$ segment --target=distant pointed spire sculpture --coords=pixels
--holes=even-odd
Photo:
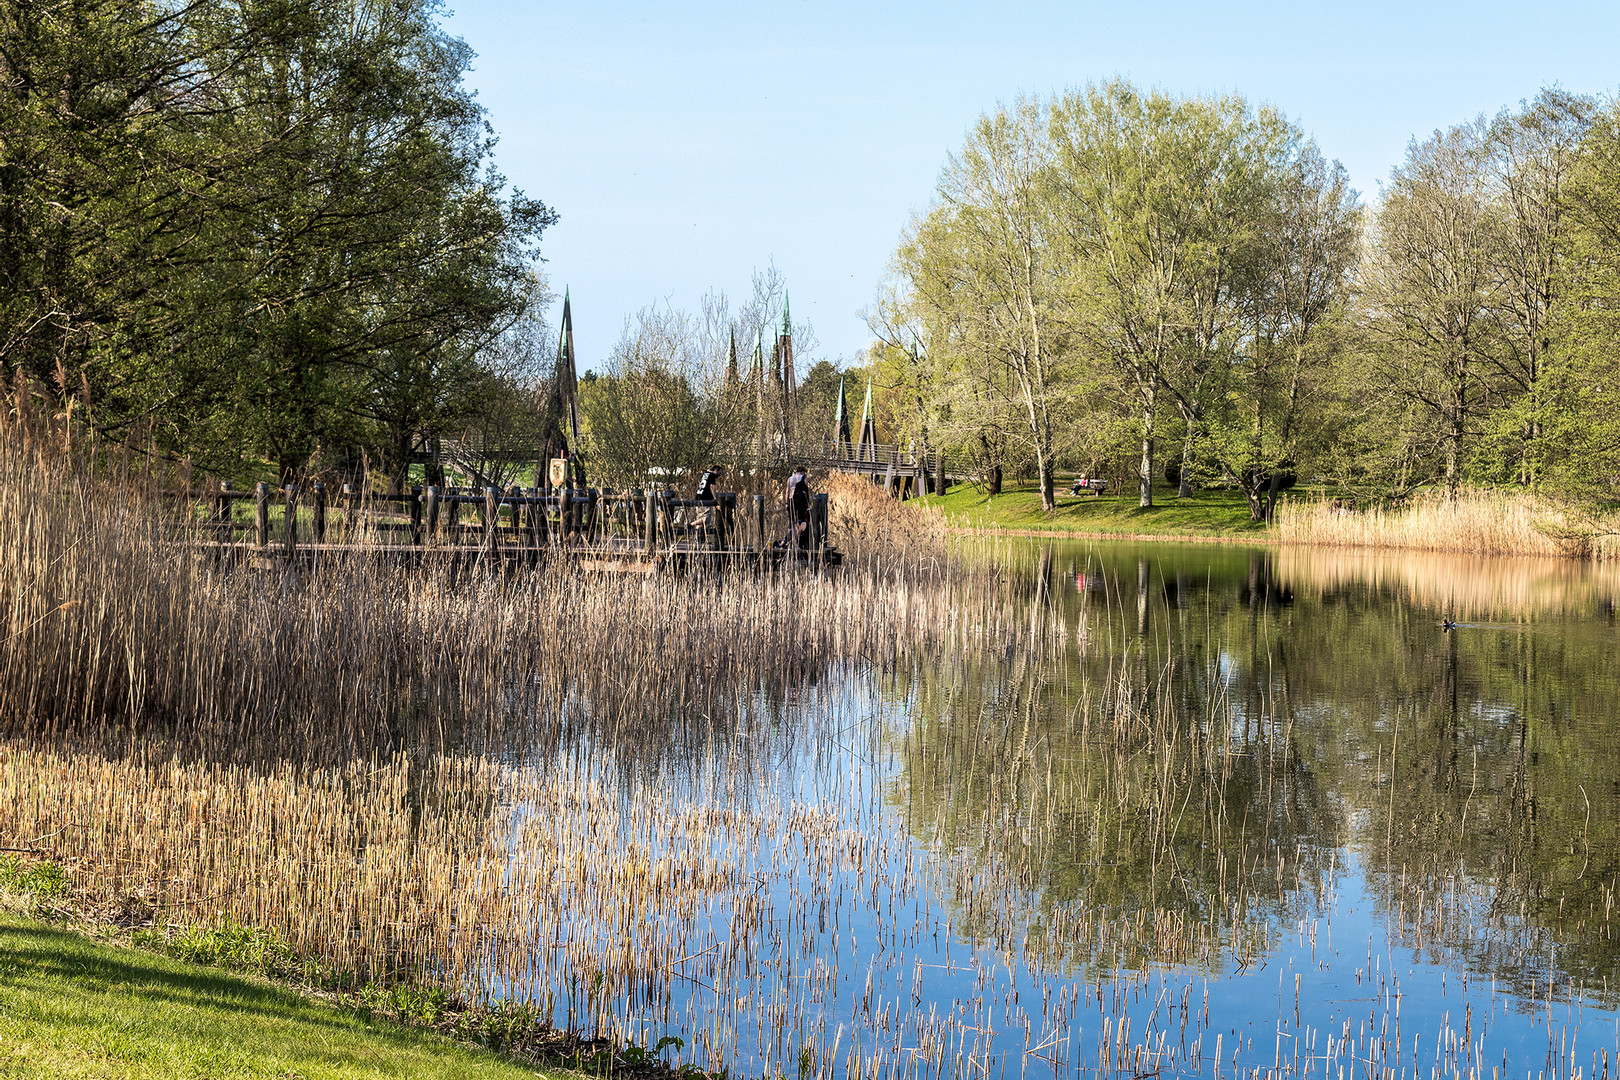
[[[834,456],[843,458],[849,453],[851,438],[848,409],[846,403],[844,379],[841,375],[839,384],[832,435]]]
[[[780,441],[784,452],[792,446],[794,437],[793,424],[796,411],[796,375],[794,367],[791,326],[788,297],[785,291],[781,326],[778,333],[775,350],[774,365],[781,389],[780,416]]]
[[[762,330],[756,330],[752,359],[752,367],[750,379],[755,391],[755,409],[756,431],[755,462],[756,473],[763,467],[766,449],[765,377],[762,338]]]
[[[571,315],[571,304],[569,289],[565,285],[565,296],[562,314],[557,376],[566,407],[569,443],[571,451],[579,440],[580,432],[577,389],[578,385],[576,360]]]
[[[728,361],[725,382],[725,387],[728,393],[735,393],[740,383],[740,378],[735,328],[730,328],[729,338]]]
[[[548,459],[568,457],[577,452],[580,430],[577,394],[577,376],[569,294],[566,287],[557,352],[545,414],[539,476],[548,476]]]
[[[872,413],[872,380],[869,376],[856,451],[856,460],[865,461],[875,461],[877,442],[874,417]]]

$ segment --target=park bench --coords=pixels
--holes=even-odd
[[[1080,495],[1099,496],[1106,489],[1108,481],[1102,479],[1089,479],[1083,483],[1077,478],[1069,489],[1069,495]]]

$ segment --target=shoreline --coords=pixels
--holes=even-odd
[[[1028,538],[1131,541],[1161,543],[1227,544],[1263,546],[1280,546],[1289,542],[1273,536],[1238,537],[1213,534],[1173,534],[1127,533],[1081,530],[1047,530],[1018,528],[980,527],[949,525],[952,536],[998,536],[1014,538]]]

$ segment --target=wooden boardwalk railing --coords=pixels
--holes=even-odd
[[[680,498],[667,491],[580,489],[486,488],[481,491],[426,486],[395,495],[375,494],[345,483],[335,498],[320,481],[273,490],[266,482],[241,492],[223,483],[210,492],[184,496],[204,519],[202,543],[214,548],[293,557],[321,552],[360,551],[404,553],[442,552],[536,559],[564,553],[643,563],[675,556],[684,560],[778,562],[789,557],[835,562],[840,558],[827,537],[827,495],[812,496],[809,549],[788,545],[789,524],[785,507],[767,508],[765,497],[718,493],[714,503]]]

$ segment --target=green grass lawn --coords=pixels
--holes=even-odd
[[[463,1047],[437,1035],[340,1010],[287,989],[136,950],[103,944],[61,928],[0,912],[0,1078],[173,1078],[315,1080],[319,1078],[501,1078],[546,1075],[494,1054]]]
[[[1233,490],[1200,491],[1186,499],[1178,499],[1174,487],[1155,487],[1153,508],[1141,509],[1136,489],[1097,496],[1067,496],[1067,482],[1059,488],[1056,510],[1043,512],[1037,487],[1008,487],[992,499],[982,489],[967,483],[954,488],[943,498],[929,496],[924,502],[940,507],[953,525],[964,528],[991,530],[1023,530],[1099,534],[1212,537],[1238,539],[1260,539],[1266,534],[1266,526],[1252,521],[1243,493]]]

